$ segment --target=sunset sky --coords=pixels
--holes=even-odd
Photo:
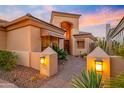
[[[12,20],[21,16],[25,15],[26,13],[30,13],[34,16],[40,18],[42,20],[49,22],[51,14],[51,11],[56,11],[65,12],[81,14],[82,16],[80,18],[80,22],[79,27],[80,25],[80,30],[86,32],[92,32],[94,35],[99,36],[105,36],[105,24],[106,24],[110,23],[112,27],[115,27],[122,18],[124,15],[124,6],[103,6],[81,5],[68,5],[64,6],[60,5],[56,6],[37,6],[23,6],[2,6],[1,4],[0,9],[0,18],[3,19],[8,20]],[[101,33],[102,31],[102,35]]]

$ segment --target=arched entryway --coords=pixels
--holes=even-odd
[[[72,54],[72,30],[73,24],[69,22],[65,21],[64,21],[62,22],[61,23],[61,28],[67,31],[65,33],[64,48],[65,50],[66,51],[70,54]]]

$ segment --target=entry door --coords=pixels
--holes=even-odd
[[[69,48],[69,40],[64,40],[64,50],[69,54],[70,53]]]

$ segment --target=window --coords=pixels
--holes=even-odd
[[[85,48],[85,42],[83,41],[77,41],[77,47],[80,48]]]

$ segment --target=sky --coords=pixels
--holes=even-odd
[[[47,22],[49,22],[52,10],[53,11],[57,11],[71,13],[80,14],[82,15],[79,20],[79,25],[80,31],[86,32],[90,32],[94,35],[98,37],[103,37],[105,36],[106,24],[111,24],[111,27],[115,27],[117,25],[124,15],[124,6],[122,5],[104,5],[106,6],[100,5],[16,5],[12,6],[4,5],[0,5],[0,19],[2,19],[10,21],[22,16],[28,13],[30,13],[34,16],[38,18]]]

